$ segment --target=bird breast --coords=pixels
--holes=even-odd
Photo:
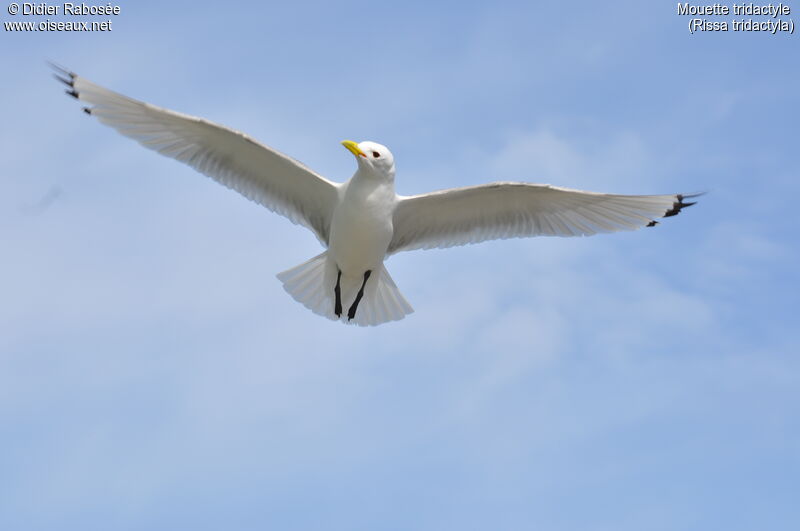
[[[372,179],[359,179],[357,174],[347,184],[340,201],[333,214],[329,250],[343,274],[362,275],[367,270],[373,269],[382,263],[393,234],[392,219],[396,198],[392,183],[378,182]]]

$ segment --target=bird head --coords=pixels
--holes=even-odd
[[[359,143],[349,140],[343,140],[342,145],[350,151],[356,158],[359,166],[359,170],[366,173],[391,180],[393,180],[395,175],[395,168],[393,156],[389,150],[384,145],[369,141],[364,141]]]

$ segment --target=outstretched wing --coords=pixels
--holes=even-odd
[[[399,198],[393,218],[394,234],[387,253],[417,249],[442,248],[479,242],[492,239],[539,236],[584,236],[598,233],[631,230],[657,224],[656,218],[674,216],[683,208],[695,203],[683,201],[698,195],[653,195],[645,196],[602,194],[538,184],[503,182],[446,190],[426,194]]]
[[[99,86],[73,73],[53,65],[58,71],[55,77],[69,87],[68,94],[91,105],[83,110],[122,134],[135,140],[145,147],[185,163],[248,198],[312,230],[322,243],[327,244],[333,209],[337,202],[339,185],[320,176],[297,161],[262,144],[239,132],[205,120],[158,107],[132,99]]]

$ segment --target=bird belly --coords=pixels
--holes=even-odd
[[[329,251],[344,275],[361,277],[365,271],[374,269],[382,263],[387,249],[392,237],[392,229],[391,212],[381,208],[377,205],[371,205],[367,202],[355,201],[345,201],[335,210],[332,221]]]

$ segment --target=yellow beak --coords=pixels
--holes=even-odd
[[[367,157],[359,148],[357,143],[353,141],[349,140],[345,140],[340,143],[356,156]]]

